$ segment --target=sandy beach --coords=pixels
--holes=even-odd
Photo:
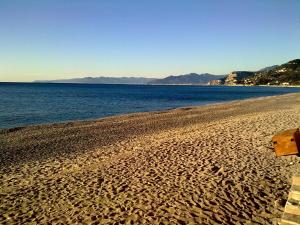
[[[146,113],[139,113],[113,117],[92,121],[75,122],[0,130],[0,224],[169,224],[277,224],[282,214],[293,175],[299,167],[300,160],[294,156],[276,158],[270,141],[275,132],[300,126],[300,94],[286,94],[288,95],[259,98],[198,107],[188,107],[165,111]]]

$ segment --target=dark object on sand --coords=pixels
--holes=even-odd
[[[293,129],[284,131],[279,133],[274,136],[273,136],[272,140],[275,150],[276,156],[290,155],[299,154],[300,148],[300,137],[299,128],[295,129]]]

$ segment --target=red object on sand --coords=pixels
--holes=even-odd
[[[272,138],[273,145],[275,149],[276,156],[280,156],[289,155],[299,154],[300,150],[300,137],[299,128],[295,129],[293,129],[284,131],[277,134]]]

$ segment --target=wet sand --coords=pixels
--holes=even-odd
[[[290,186],[290,179],[299,166],[300,160],[296,157],[284,157],[276,158],[271,145],[271,138],[277,131],[298,127],[300,123],[300,94],[288,94],[280,96],[260,98],[207,106],[182,108],[166,111],[147,113],[140,113],[114,117],[93,121],[87,121],[0,130],[0,224],[42,224],[46,223],[57,224],[215,224],[275,224],[281,216]]]

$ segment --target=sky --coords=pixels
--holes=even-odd
[[[183,74],[194,72],[199,73],[226,74],[235,70],[256,70],[276,64],[281,64],[296,58],[300,58],[300,0],[294,0],[156,0],[12,0],[0,0],[0,81],[24,81],[58,79],[91,76],[129,76],[160,77]]]

